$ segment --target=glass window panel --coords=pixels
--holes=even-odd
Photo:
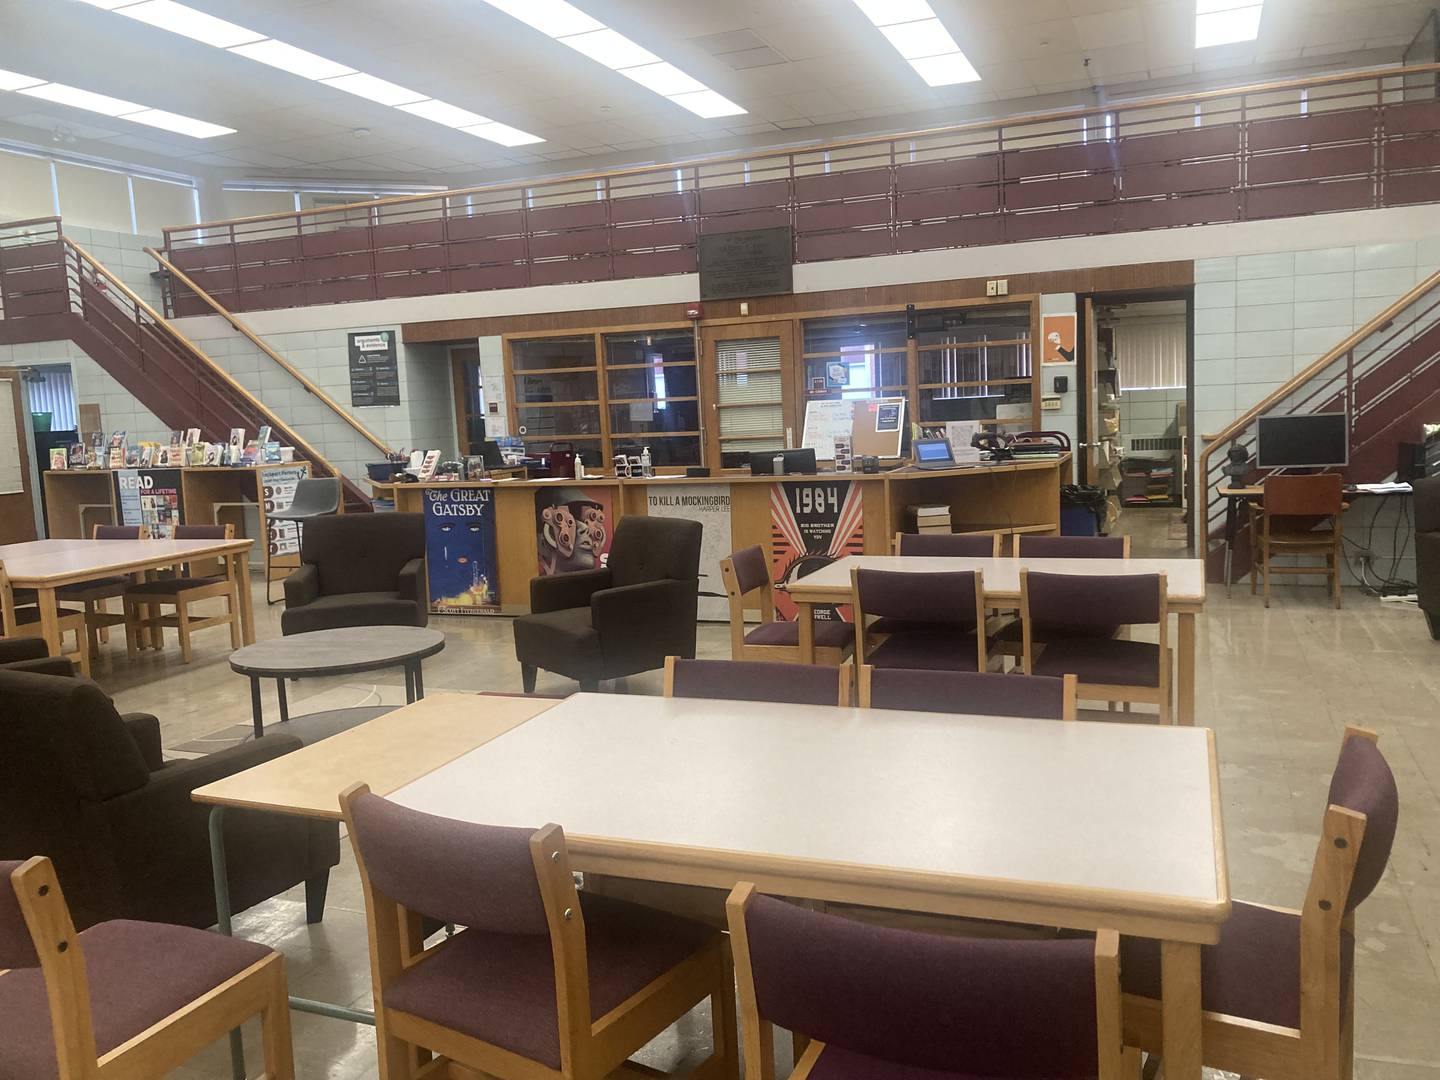
[[[952,420],[995,419],[998,406],[1024,406],[1026,411],[1017,426],[1028,428],[1030,424],[1031,385],[1027,383],[1016,385],[991,385],[920,390],[920,423],[939,423]]]
[[[837,352],[843,349],[865,348],[872,350],[895,349],[904,350],[906,346],[906,318],[904,312],[889,312],[877,314],[806,320],[803,325],[803,350],[805,354]]]
[[[0,220],[13,221],[53,215],[55,210],[49,159],[0,152]]]
[[[584,366],[592,366],[596,364],[594,336],[586,335],[568,338],[546,338],[511,342],[511,366],[515,371]]]
[[[631,457],[639,456],[646,445],[650,448],[652,467],[695,465],[700,463],[701,446],[699,436],[665,436],[638,438],[628,435],[617,435],[612,440],[613,455],[623,453]]]
[[[518,404],[542,402],[553,402],[598,401],[598,375],[592,371],[579,371],[548,374],[514,374],[515,399]]]
[[[610,406],[611,432],[617,436],[624,433],[677,432],[691,432],[699,430],[699,406],[697,401],[657,401],[636,402]]]
[[[132,179],[137,225],[140,234],[160,235],[165,226],[187,225],[196,223],[196,206],[193,186],[157,181],[137,177]]]
[[[1030,325],[1030,313],[1027,305],[1007,305],[999,307],[921,310],[916,313],[917,343],[921,346],[987,338],[992,340],[1028,338]]]
[[[520,433],[527,439],[547,437],[553,435],[599,435],[601,431],[601,416],[599,405],[583,405],[579,406],[557,406],[525,407],[517,410],[517,420],[522,429]]]
[[[592,439],[564,439],[563,442],[571,444],[582,457],[586,466],[591,469],[596,469],[608,464],[608,460],[602,462],[602,444],[599,438]],[[537,438],[525,437],[525,445],[528,453],[539,456],[550,453],[551,441],[546,438]]]
[[[954,348],[933,348],[919,353],[919,384],[973,382],[1031,378],[1029,345],[984,345],[981,338],[981,343],[971,342],[958,343]]]
[[[695,397],[698,393],[697,372],[694,365],[657,365],[647,368],[629,368],[609,371],[606,376],[610,399],[658,398],[671,397]]]
[[[812,398],[860,400],[902,392],[907,385],[906,373],[907,357],[905,353],[877,353],[861,345],[841,348],[839,356],[812,358],[805,360],[806,396]]]
[[[684,361],[693,362],[695,358],[694,334],[688,329],[669,329],[671,330],[638,331],[606,335],[605,340],[606,365],[627,365],[649,363],[657,361]]]

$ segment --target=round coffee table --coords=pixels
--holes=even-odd
[[[444,634],[438,631],[420,627],[396,625],[328,629],[274,639],[246,646],[230,655],[231,668],[250,678],[253,720],[256,737],[264,736],[260,679],[276,678],[281,722],[289,721],[285,680],[309,676],[353,674],[398,666],[404,667],[407,704],[424,696],[421,661],[445,648]]]

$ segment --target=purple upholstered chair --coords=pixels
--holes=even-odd
[[[127,586],[124,595],[128,650],[133,657],[140,639],[142,623],[150,637],[149,644],[157,649],[163,648],[163,627],[170,626],[177,628],[183,662],[189,664],[192,655],[191,632],[214,626],[229,625],[232,648],[238,649],[241,644],[238,589],[249,588],[248,580],[235,580],[230,560],[226,557],[222,575],[196,576],[194,567],[184,563],[178,576],[161,578]],[[177,540],[228,540],[234,537],[234,525],[175,525],[172,536]],[[190,605],[211,598],[224,598],[227,606],[223,614],[195,617],[190,612]],[[174,615],[161,615],[161,607],[174,607]]]
[[[1217,944],[1204,948],[1201,962],[1204,1064],[1248,1076],[1337,1080],[1350,1076],[1354,1025],[1354,910],[1370,895],[1384,874],[1398,824],[1399,800],[1395,780],[1372,732],[1352,727],[1347,729],[1332,781],[1304,907],[1299,911],[1235,902]],[[1161,1052],[1161,968],[1159,944],[1151,940],[1125,938],[1121,946],[1127,1034],[1137,1047],[1153,1053]]]
[[[984,671],[987,664],[983,578],[979,571],[926,573],[856,569],[852,573],[858,658],[871,666],[972,671]],[[868,648],[865,620],[872,615],[887,620],[890,635],[873,648]]]
[[[756,545],[736,552],[721,561],[721,573],[729,605],[732,660],[800,662],[798,622],[775,620],[774,589],[767,560],[762,546]],[[853,649],[855,628],[849,623],[837,619],[814,622],[815,659],[817,664],[835,666],[843,663]],[[747,630],[743,619],[748,596],[750,608],[758,607],[761,613],[761,624]]]
[[[717,1074],[733,1077],[737,1055],[730,960],[723,933],[694,921],[605,896],[576,893],[562,829],[552,824],[538,831],[465,823],[417,812],[374,795],[357,784],[339,796],[365,891],[381,1078],[412,1075],[404,1063],[420,1047],[460,1065],[502,1078],[535,1077],[550,1070],[576,1080],[601,1080],[706,997],[711,997]],[[422,916],[465,926],[465,930],[426,951],[418,935]]]
[[[816,665],[799,665],[780,662],[752,661],[696,660],[668,657],[665,666],[664,692],[667,697],[825,705],[848,705],[852,666],[845,664],[838,669]]]
[[[1018,534],[1016,538],[1016,555],[1022,558],[1057,558],[1078,559],[1082,558],[1125,559],[1130,558],[1130,536],[1050,536],[1034,534]]]
[[[1008,673],[882,668],[863,665],[857,670],[860,707],[958,714],[1023,717],[1040,719],[1075,720],[1077,683],[1073,674],[1058,678]]]
[[[121,598],[133,579],[129,576],[117,575],[61,586],[56,591],[60,600],[83,603],[89,651],[92,657],[98,657],[100,641],[108,641],[108,627],[125,624],[124,612],[107,610],[106,602],[111,598]],[[112,525],[96,524],[93,529],[92,540],[137,540],[146,538],[146,527],[142,525]]]
[[[1165,574],[1095,575],[1044,573],[1020,569],[1024,674],[1058,676],[1077,675],[1079,697],[1128,704],[1135,702],[1156,704],[1162,725],[1171,721],[1170,683],[1171,659],[1167,643],[1168,615]],[[1124,626],[1157,624],[1159,644],[1111,638],[1103,632],[1117,624]],[[1055,631],[1043,643],[1035,641],[1029,629],[1040,624]]]
[[[897,533],[895,539],[895,553],[899,556],[982,558],[998,558],[1001,554],[1001,535],[997,533]]]
[[[741,881],[729,895],[727,910],[738,979],[748,1080],[775,1080],[772,1028],[775,1024],[810,1041],[793,1074],[833,1080],[965,1080],[1042,1077],[1046,1080],[1111,1080],[1122,1075],[1125,1059],[1119,1022],[1118,938],[1114,931],[1101,931],[1095,939],[1045,940],[967,939],[878,926],[811,911],[756,892],[753,885]]]
[[[66,1080],[114,1075],[166,1076],[192,1056],[195,1048],[218,1039],[247,1019],[260,1017],[266,1076],[281,1080],[294,1078],[284,956],[265,945],[187,927],[125,920],[101,922],[77,934],[51,860],[37,856],[25,862],[0,861],[0,970],[0,1010],[5,1032],[0,1041],[0,1076],[17,1080]],[[103,1072],[97,1062],[109,1054]]]

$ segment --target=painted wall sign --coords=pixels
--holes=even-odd
[[[348,359],[352,406],[398,406],[400,402],[396,334],[389,330],[348,334]]]
[[[700,619],[710,621],[728,621],[729,611],[719,567],[720,562],[731,551],[731,487],[725,484],[673,485],[650,485],[647,490],[647,512],[649,516],[680,518],[701,522],[702,528],[698,615]]]
[[[426,488],[424,501],[429,609],[431,613],[459,615],[492,615],[500,613],[497,540],[493,490],[489,488]]]
[[[570,487],[538,487],[535,493],[538,572],[541,577],[568,571],[596,569],[607,565],[614,525],[613,503],[614,487]]]
[[[864,553],[863,489],[861,484],[848,481],[803,480],[775,483],[771,489],[771,541],[773,557],[772,576],[777,585],[795,580],[840,558]],[[817,605],[814,612],[817,621],[852,618],[850,605],[824,606]],[[775,596],[777,618],[788,620],[795,619],[796,607],[787,593],[777,590]]]
[[[182,472],[178,469],[120,469],[113,472],[121,523],[125,525],[145,525],[151,538],[169,538],[173,536],[173,527],[183,521]]]

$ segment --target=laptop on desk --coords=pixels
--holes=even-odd
[[[934,438],[932,439],[916,439],[913,444],[914,468],[920,470],[934,470],[956,468],[952,447],[946,438]]]

